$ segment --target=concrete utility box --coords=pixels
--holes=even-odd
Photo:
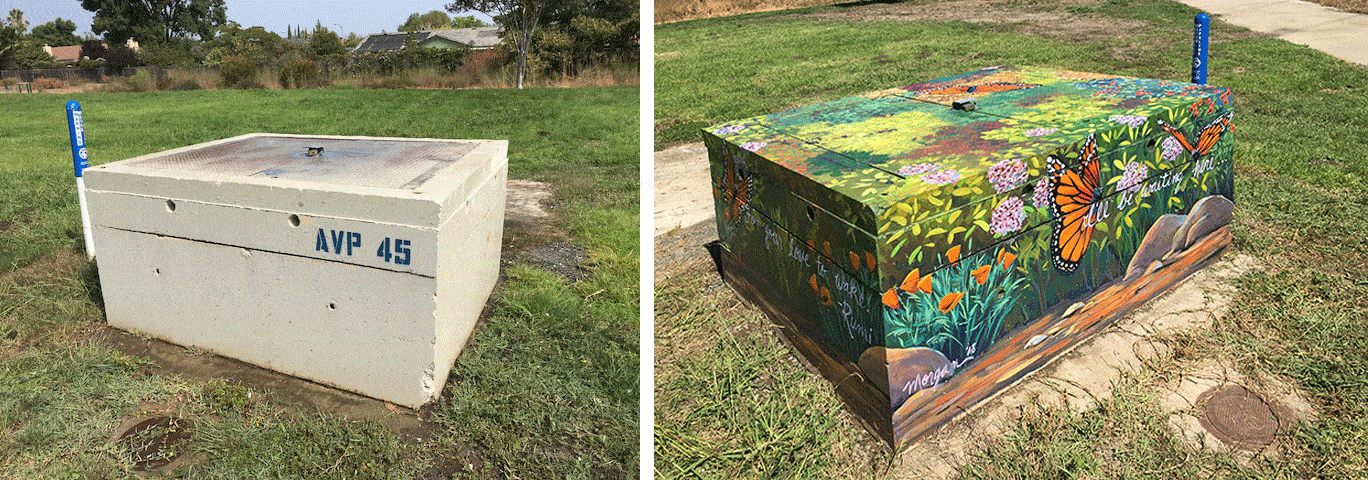
[[[415,408],[439,395],[450,369],[473,328],[496,281],[500,254],[507,171],[507,141],[419,139],[250,134],[92,167],[84,173],[108,324],[142,332],[179,344],[198,347],[270,369]]]
[[[1233,201],[1233,135],[1228,88],[1032,67],[995,67],[960,75],[713,126],[703,132],[711,163],[719,240],[710,247],[726,280],[778,322],[795,348],[831,380],[850,407],[880,438],[901,447],[1051,360],[1118,316],[1157,295],[1225,249]]]

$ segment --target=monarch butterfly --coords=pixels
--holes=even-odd
[[[1092,237],[1098,205],[1096,193],[1099,182],[1099,165],[1096,142],[1093,135],[1089,135],[1079,152],[1080,163],[1076,171],[1065,166],[1061,160],[1051,155],[1046,158],[1051,200],[1050,204],[1051,214],[1058,222],[1053,231],[1051,246],[1052,259],[1056,268],[1065,273],[1074,273]]]
[[[978,85],[955,85],[929,90],[924,90],[917,93],[921,94],[938,95],[964,94],[973,93],[986,93],[1015,90],[1039,87],[1039,84],[1009,83],[989,83]]]
[[[1187,152],[1195,159],[1200,156],[1207,154],[1216,144],[1224,132],[1231,130],[1231,121],[1233,117],[1233,110],[1218,117],[1199,131],[1196,146],[1192,144],[1184,133],[1163,120],[1157,120],[1158,125],[1164,130],[1172,135]]]
[[[714,188],[714,195],[728,201],[727,209],[725,213],[727,219],[734,220],[738,217],[741,211],[748,206],[750,199],[750,177],[739,167],[743,160],[739,158],[725,160],[725,171],[721,180],[721,189]]]

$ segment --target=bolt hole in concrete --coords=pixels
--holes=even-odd
[[[335,303],[331,303],[329,304],[328,305],[328,309],[331,310],[336,310],[336,305]]]
[[[287,218],[291,226],[298,227],[300,224],[300,217],[296,214],[292,214]]]
[[[157,268],[153,270],[155,275],[160,275],[160,270],[161,269]]]
[[[167,199],[166,204],[168,211],[173,212],[176,210],[176,205],[174,201],[172,200],[168,200]]]
[[[134,470],[145,471],[165,467],[177,459],[184,451],[184,443],[191,437],[191,422],[171,417],[160,416],[134,419],[126,422],[115,431],[114,442],[128,451],[134,464]]]
[[[1199,421],[1204,429],[1229,446],[1250,451],[1259,450],[1272,444],[1277,434],[1284,432],[1290,427],[1292,416],[1291,408],[1265,400],[1262,396],[1239,385],[1227,385],[1212,388],[1199,397],[1198,404],[1204,406]]]

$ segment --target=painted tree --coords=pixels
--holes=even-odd
[[[123,43],[130,38],[143,42],[169,44],[194,35],[205,41],[212,38],[216,28],[226,23],[226,9],[223,0],[81,0],[81,7],[95,14],[92,24],[92,32],[102,35],[109,44]]]
[[[522,90],[526,74],[528,54],[539,23],[543,14],[554,2],[563,0],[456,0],[446,6],[447,11],[458,12],[474,10],[490,16],[502,28],[504,37],[513,35],[518,60],[516,87]]]
[[[81,43],[82,39],[74,34],[77,27],[74,21],[64,19],[59,17],[52,21],[34,27],[31,34],[36,43],[52,46],[66,46],[77,45]]]

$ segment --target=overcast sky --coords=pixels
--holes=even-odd
[[[227,18],[245,27],[260,26],[284,36],[287,25],[300,25],[311,30],[319,21],[327,28],[346,36],[350,31],[362,35],[384,31],[395,32],[410,14],[443,9],[447,0],[225,0]],[[0,0],[0,15],[7,15],[12,8],[22,10],[31,28],[59,17],[74,21],[77,26],[77,36],[83,36],[89,32],[93,14],[81,8],[79,0]],[[493,24],[489,17],[475,12],[469,12],[464,15],[474,15],[488,23]]]

